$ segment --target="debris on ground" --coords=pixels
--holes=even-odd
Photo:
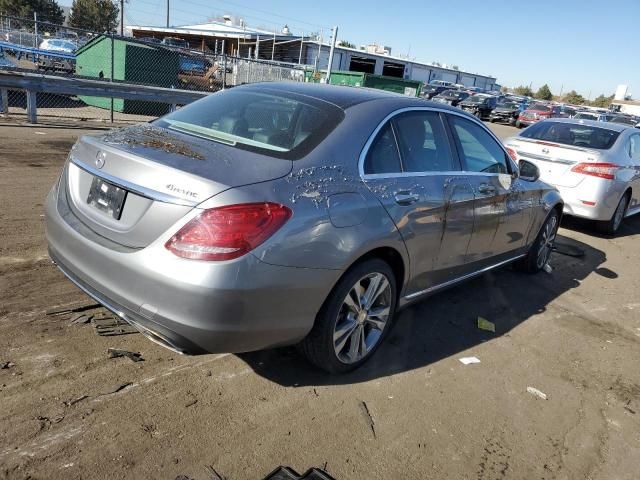
[[[76,313],[70,317],[70,324],[85,324],[90,322],[94,315],[82,313]]]
[[[16,364],[11,361],[7,361],[5,362],[1,362],[1,369],[8,369],[14,367],[15,365]]]
[[[540,398],[544,400],[546,400],[548,399],[547,395],[543,392],[533,387],[529,387],[531,386],[527,387],[527,392]]]
[[[289,467],[283,467],[281,466],[266,476],[264,480],[334,480],[325,470],[314,468],[309,469],[302,475],[299,474],[294,470]],[[215,476],[212,480],[217,480]]]
[[[45,314],[49,316],[57,316],[80,312],[88,310],[96,309],[101,307],[101,305],[94,303],[83,302],[69,305],[52,308],[45,311]]]
[[[482,330],[489,331],[495,333],[495,324],[492,322],[480,316],[478,316],[477,321],[477,327]]]
[[[87,395],[83,395],[79,397],[78,397],[75,399],[69,400],[64,402],[64,405],[68,407],[73,405],[79,402],[88,398],[90,397]]]
[[[101,336],[112,336],[132,334],[139,333],[137,329],[125,321],[107,312],[102,312],[93,316],[92,323],[97,334]]]
[[[360,404],[361,410],[367,421],[372,432],[374,438],[376,438],[375,423],[367,405],[365,401],[361,401]]]
[[[584,249],[574,246],[563,243],[556,242],[553,248],[553,252],[567,256],[578,258],[583,258],[586,254]]]
[[[212,480],[227,480],[225,476],[222,475],[218,472],[216,470],[213,466],[208,465],[205,468],[207,472],[211,479]]]
[[[110,390],[106,392],[100,393],[99,396],[104,396],[114,394],[119,392],[132,385],[132,383],[130,382],[125,382],[114,387]]]
[[[543,271],[547,273],[547,274],[551,274],[553,270],[553,269],[549,263],[546,263],[543,267]]]
[[[130,359],[134,362],[139,362],[144,360],[139,352],[133,352],[126,350],[117,349],[113,348],[108,349],[109,358],[115,358],[126,357]]]
[[[185,405],[185,409],[186,408],[193,406],[199,402],[197,401],[199,400],[195,399],[191,401]]]
[[[465,365],[481,363],[479,359],[477,357],[473,356],[471,357],[464,357],[459,359],[459,361]]]

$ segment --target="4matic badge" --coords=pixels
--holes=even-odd
[[[188,197],[195,199],[198,197],[198,193],[176,186],[173,184],[167,184],[166,187],[169,191]]]

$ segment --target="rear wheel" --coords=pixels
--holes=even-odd
[[[520,270],[529,273],[536,273],[543,269],[547,263],[552,252],[559,225],[559,215],[557,210],[553,210],[546,219],[537,237],[526,256],[514,264]]]
[[[606,221],[598,222],[598,226],[601,231],[605,233],[610,235],[614,235],[618,230],[623,220],[627,210],[630,196],[627,191],[622,197],[619,202],[619,203],[610,220]]]
[[[516,128],[523,128],[523,127],[520,121],[518,120],[516,120],[515,124]]]
[[[332,291],[318,314],[313,328],[300,345],[301,351],[311,363],[330,373],[343,373],[356,369],[370,358],[381,344],[390,327],[396,306],[396,283],[394,273],[387,263],[378,259],[371,259],[355,266],[345,274]]]

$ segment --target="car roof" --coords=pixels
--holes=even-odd
[[[583,120],[579,119],[577,120],[569,118],[552,118],[554,119],[545,120],[545,122],[551,122],[564,123],[578,125],[584,125],[602,128],[607,129],[614,131],[621,132],[626,130],[630,128],[636,128],[631,125],[622,124],[618,123],[604,122],[591,120]]]
[[[473,116],[455,107],[418,97],[412,97],[372,88],[343,86],[297,82],[262,82],[260,83],[246,84],[233,88],[238,89],[258,91],[275,91],[285,93],[292,93],[305,96],[330,103],[344,110],[359,104],[376,101],[382,101],[391,102],[394,108],[429,107],[444,111],[450,111],[474,118]]]

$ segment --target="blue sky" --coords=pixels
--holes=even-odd
[[[330,26],[339,25],[339,37],[358,45],[375,42],[390,46],[393,54],[407,54],[419,61],[454,64],[465,70],[495,76],[502,85],[513,86],[531,83],[534,90],[547,82],[555,94],[572,89],[592,98],[601,93],[612,94],[618,84],[627,84],[636,98],[640,96],[640,63],[638,49],[640,38],[640,0],[528,0],[458,0],[454,2],[407,0],[352,2],[344,0],[300,1],[282,0],[171,0],[171,24],[181,25],[205,21],[209,17],[227,13],[243,17],[250,26],[275,28],[287,23],[294,33],[324,29],[326,35]],[[125,7],[125,22],[129,24],[165,25],[166,0],[129,0]],[[73,0],[58,0],[61,5],[70,5]]]

